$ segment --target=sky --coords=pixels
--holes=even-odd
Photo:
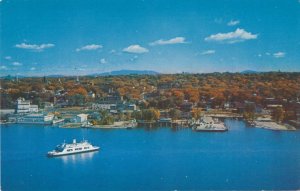
[[[223,72],[238,72],[246,70],[265,71],[277,71],[300,72],[300,0],[172,0],[29,0],[0,0],[1,38],[0,45],[0,76],[13,75],[38,76],[59,74],[66,75],[78,74],[83,75],[128,69],[133,70],[151,70],[163,73],[179,73],[183,72],[198,73]]]

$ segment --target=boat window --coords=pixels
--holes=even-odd
[[[55,150],[59,152],[62,152],[63,151],[63,147],[59,146],[57,146]]]
[[[82,150],[82,148],[75,148],[75,150]]]
[[[84,147],[84,149],[89,149],[89,147]]]
[[[69,149],[66,151],[73,151],[73,149]]]

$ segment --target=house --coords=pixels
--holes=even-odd
[[[87,119],[88,115],[86,114],[80,114],[76,115],[73,119],[73,122],[78,123],[82,123],[87,121]]]
[[[88,97],[93,98],[95,98],[95,93],[91,91],[88,93]]]
[[[194,107],[193,103],[189,102],[186,100],[185,100],[181,106],[181,110],[185,112],[190,112],[193,108]]]
[[[283,103],[282,100],[279,100],[275,98],[266,98],[263,100],[263,104],[266,108],[268,105],[279,105]]]
[[[275,109],[279,108],[283,108],[283,105],[279,104],[269,104],[268,106],[267,104],[267,109],[272,113]]]
[[[127,106],[127,110],[133,111],[137,110],[137,108],[136,104],[130,104]]]
[[[38,112],[38,105],[31,105],[30,101],[20,97],[20,98],[17,99],[16,104],[16,113],[29,113]]]
[[[167,110],[161,110],[159,111],[160,113],[160,117],[163,118],[169,118],[169,111]]]
[[[110,106],[110,110],[117,110],[117,104],[111,104]]]
[[[112,113],[124,112],[128,112],[135,111],[137,108],[136,104],[126,103],[122,101],[120,102],[109,102],[93,103],[92,105],[92,109],[95,110],[108,110]]]
[[[225,102],[223,108],[225,109],[229,109],[231,106],[230,102]]]
[[[93,103],[92,106],[92,110],[109,110],[113,104],[114,105],[116,104],[103,103]]]

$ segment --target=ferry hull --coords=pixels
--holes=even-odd
[[[100,149],[100,147],[98,147],[91,149],[87,150],[74,152],[64,153],[47,153],[47,157],[51,158],[54,157],[58,157],[68,155],[78,154],[83,153],[92,152],[99,151]]]

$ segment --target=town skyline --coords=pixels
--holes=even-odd
[[[246,70],[252,70],[261,72],[272,71],[299,72],[300,68],[299,62],[300,58],[298,51],[300,47],[299,27],[300,5],[299,0],[283,1],[244,1],[242,5],[237,1],[216,1],[212,2],[204,1],[190,1],[186,2],[178,1],[113,1],[87,1],[83,2],[77,1],[71,3],[67,1],[44,1],[40,3],[34,0],[26,1],[16,1],[2,0],[0,4],[2,25],[1,38],[1,76],[10,75],[36,76],[53,75],[86,75],[121,70],[148,70],[169,74],[185,72],[192,73],[233,72],[240,72]]]

